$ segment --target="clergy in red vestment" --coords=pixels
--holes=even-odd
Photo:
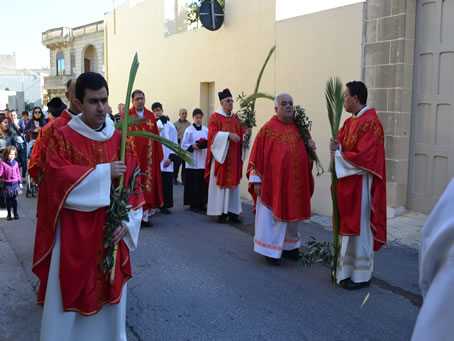
[[[268,262],[274,265],[280,265],[281,256],[296,260],[300,257],[301,238],[298,229],[300,222],[311,217],[310,199],[314,189],[314,182],[312,174],[312,163],[309,158],[305,144],[293,119],[293,98],[287,94],[280,94],[275,99],[275,114],[260,130],[255,138],[248,165],[247,174],[249,181],[249,191],[254,200],[255,222],[254,251],[263,255]],[[308,142],[308,148],[315,149],[315,143],[311,138]]]
[[[246,154],[246,148],[243,148],[243,134],[251,135],[251,130],[243,127],[237,115],[233,113],[233,100],[232,95],[229,89],[225,89],[218,93],[221,106],[222,107],[210,116],[208,128],[208,144],[205,171],[205,180],[209,183],[207,213],[209,215],[218,216],[219,222],[224,223],[228,218],[234,222],[238,222],[241,211],[240,192],[239,186],[242,175],[243,162]]]
[[[55,130],[67,125],[71,118],[80,113],[80,109],[75,100],[75,90],[76,78],[72,78],[67,82],[65,95],[69,103],[69,108],[64,108],[58,116],[58,113],[62,107],[61,104],[56,106],[51,104],[49,110],[55,118],[42,128],[34,144],[30,158],[28,172],[35,182],[39,187],[43,180],[43,176],[46,164],[47,146]],[[40,195],[38,193],[38,205],[40,201],[39,199]],[[53,109],[54,115],[52,112]]]
[[[161,144],[151,139],[143,137],[131,137],[140,163],[141,173],[145,174],[143,181],[144,188],[143,189],[146,204],[143,209],[142,225],[148,227],[152,226],[150,219],[154,213],[154,209],[163,206],[163,197],[161,173],[160,164],[164,156]],[[154,114],[145,107],[145,96],[142,90],[136,90],[131,94],[133,107],[129,111],[129,116],[135,118],[139,117],[145,119],[144,123],[130,127],[128,131],[144,131],[153,133],[159,136],[159,132]]]
[[[39,209],[34,253],[33,270],[40,280],[38,303],[44,304],[41,331],[41,340],[125,340],[126,282],[131,278],[130,251],[136,249],[144,201],[141,192],[135,193],[130,198],[129,221],[124,221],[112,235],[112,241],[119,246],[114,281],[110,282],[109,276],[101,271],[100,266],[108,250],[104,248],[104,225],[106,217],[106,210],[110,203],[111,188],[118,183],[118,179],[123,173],[127,182],[139,162],[131,145],[127,144],[125,162],[118,161],[121,141],[121,132],[116,130],[111,120],[106,120],[104,108],[107,103],[108,89],[106,81],[100,74],[88,72],[79,76],[76,85],[76,95],[83,113],[75,117],[65,126],[55,130],[53,136],[48,145],[47,162],[44,182],[47,186],[45,202]]]
[[[345,121],[338,134],[337,140],[330,140],[331,162],[335,163],[335,168],[338,179],[337,195],[340,218],[340,253],[337,266],[337,282],[346,289],[353,290],[369,286],[373,270],[374,251],[379,250],[386,242],[386,172],[385,163],[384,132],[375,110],[367,105],[367,89],[363,82],[353,81],[346,84],[346,89],[344,93],[344,109],[353,115]]]

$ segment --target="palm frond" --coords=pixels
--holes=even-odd
[[[276,48],[276,46],[273,46],[270,50],[268,54],[262,67],[257,80],[256,85],[254,92],[255,93],[259,92],[258,91],[261,80],[262,77],[267,64],[272,55]]]
[[[141,124],[146,123],[146,120],[142,117],[129,117],[129,115],[127,119],[128,121],[127,125],[129,129],[129,127]],[[125,118],[123,118],[123,119],[115,123],[115,128],[118,130],[122,130],[123,120],[125,120]]]
[[[337,77],[329,79],[326,84],[325,96],[328,114],[328,116],[330,123],[332,135],[333,139],[337,138],[337,133],[339,129],[340,122],[343,108],[343,88],[341,80]]]
[[[130,102],[130,98],[132,89],[139,65],[137,52],[136,52],[131,65],[128,82],[125,105],[128,106]],[[122,135],[120,149],[120,161],[125,161],[126,142],[129,119],[129,111],[125,108],[124,116],[121,127]],[[119,180],[119,185],[115,190],[116,196],[112,197],[110,206],[117,204],[118,205],[121,200],[125,206],[127,203],[127,197],[124,196],[124,175],[122,175]],[[105,256],[110,260],[106,262],[109,264],[108,269],[110,273],[110,280],[112,284],[115,277],[115,266],[117,258],[118,244],[113,247],[114,249],[111,255]],[[119,215],[115,211],[111,212],[112,217],[106,221],[106,231],[110,231],[115,231],[118,226],[115,222],[119,219]],[[110,241],[109,234],[106,232],[103,239]]]
[[[125,156],[126,138],[128,133],[129,113],[127,109],[130,102],[131,93],[139,65],[138,56],[137,52],[136,52],[133,59],[130,70],[127,89],[126,95],[124,117],[122,121],[122,136],[120,154],[120,160],[123,161],[125,160]],[[120,179],[119,186],[120,190],[122,189],[124,182],[124,178],[123,175]]]
[[[274,96],[264,93],[255,93],[253,94],[248,96],[241,101],[240,107],[242,108],[246,106],[251,102],[254,101],[259,98],[266,98],[274,101]]]
[[[328,116],[330,123],[332,135],[332,139],[337,139],[344,101],[343,94],[343,88],[341,80],[337,77],[329,79],[326,84],[325,94]],[[337,178],[334,163],[331,166],[332,193],[333,207],[333,238],[334,260],[332,266],[332,276],[334,284],[336,283],[337,271],[337,262],[340,250],[339,243],[339,226],[340,218],[337,197]]]
[[[175,143],[159,135],[154,134],[150,132],[142,131],[129,131],[127,136],[136,136],[149,138],[156,141],[165,146],[174,152],[175,152],[175,154],[181,158],[186,162],[192,165],[193,165],[193,160],[190,153],[185,150]]]

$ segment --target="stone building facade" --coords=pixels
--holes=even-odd
[[[51,29],[42,33],[42,43],[50,49],[50,62],[51,74],[44,81],[43,102],[45,105],[50,98],[57,96],[66,101],[64,94],[66,89],[66,82],[70,79],[86,71],[92,71],[104,74],[104,22],[100,21],[74,28],[63,27]]]

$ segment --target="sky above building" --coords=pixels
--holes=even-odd
[[[17,68],[49,68],[49,50],[41,44],[42,32],[53,28],[64,27],[76,27],[105,19],[103,15],[126,1],[132,6],[145,0],[57,0],[1,0],[0,9],[2,16],[0,23],[1,38],[0,43],[0,54],[16,54]],[[276,0],[276,20],[282,20],[287,18],[311,13],[363,1],[365,0]]]

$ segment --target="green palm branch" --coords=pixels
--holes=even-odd
[[[183,149],[177,144],[161,136],[154,134],[150,132],[142,131],[129,131],[127,136],[137,136],[150,138],[156,141],[165,146],[171,150],[186,162],[192,165],[193,165],[193,160],[190,153]]]
[[[261,98],[265,98],[274,101],[274,96],[268,94],[262,93],[255,93],[253,94],[248,96],[243,99],[240,105],[241,108],[246,107],[249,103],[253,102],[252,107],[255,108],[255,103],[256,99]]]
[[[118,226],[124,221],[129,221],[129,213],[128,198],[132,195],[137,186],[136,177],[140,175],[140,169],[137,167],[134,171],[133,176],[129,180],[128,187],[124,188],[124,176],[120,176],[119,184],[114,190],[111,196],[111,202],[106,217],[104,237],[104,246],[108,249],[107,254],[101,265],[101,270],[110,273],[110,281],[113,282],[115,275],[115,268],[117,257],[118,245],[113,245],[110,238]],[[120,160],[124,162],[125,158],[126,142],[127,136],[140,136],[150,138],[166,146],[187,162],[193,165],[193,161],[189,153],[176,144],[158,135],[149,132],[139,131],[128,131],[128,127],[145,122],[140,118],[129,118],[129,110],[125,109],[124,115],[122,120],[116,124],[116,128],[122,131],[122,137],[120,151]],[[131,94],[135,78],[139,67],[138,56],[136,52],[131,65],[128,83],[125,104],[130,103]]]
[[[325,96],[329,120],[333,139],[337,139],[344,101],[343,94],[343,87],[342,83],[338,77],[328,79],[326,85]],[[335,286],[337,277],[337,263],[340,249],[339,242],[339,218],[340,220],[337,196],[337,184],[338,180],[336,174],[334,162],[331,165],[331,171],[333,211],[333,230],[334,234],[333,238],[334,258],[332,266],[332,277]]]
[[[267,94],[258,92],[261,80],[265,69],[268,62],[275,50],[276,46],[273,46],[270,50],[260,71],[257,79],[255,89],[252,95],[247,96],[242,93],[242,95],[239,95],[237,100],[240,102],[240,106],[241,110],[237,113],[243,125],[247,128],[252,128],[256,126],[255,111],[255,103],[258,98],[266,98],[274,101],[274,96]],[[243,147],[248,149],[249,143],[250,135],[245,135],[243,142]]]

